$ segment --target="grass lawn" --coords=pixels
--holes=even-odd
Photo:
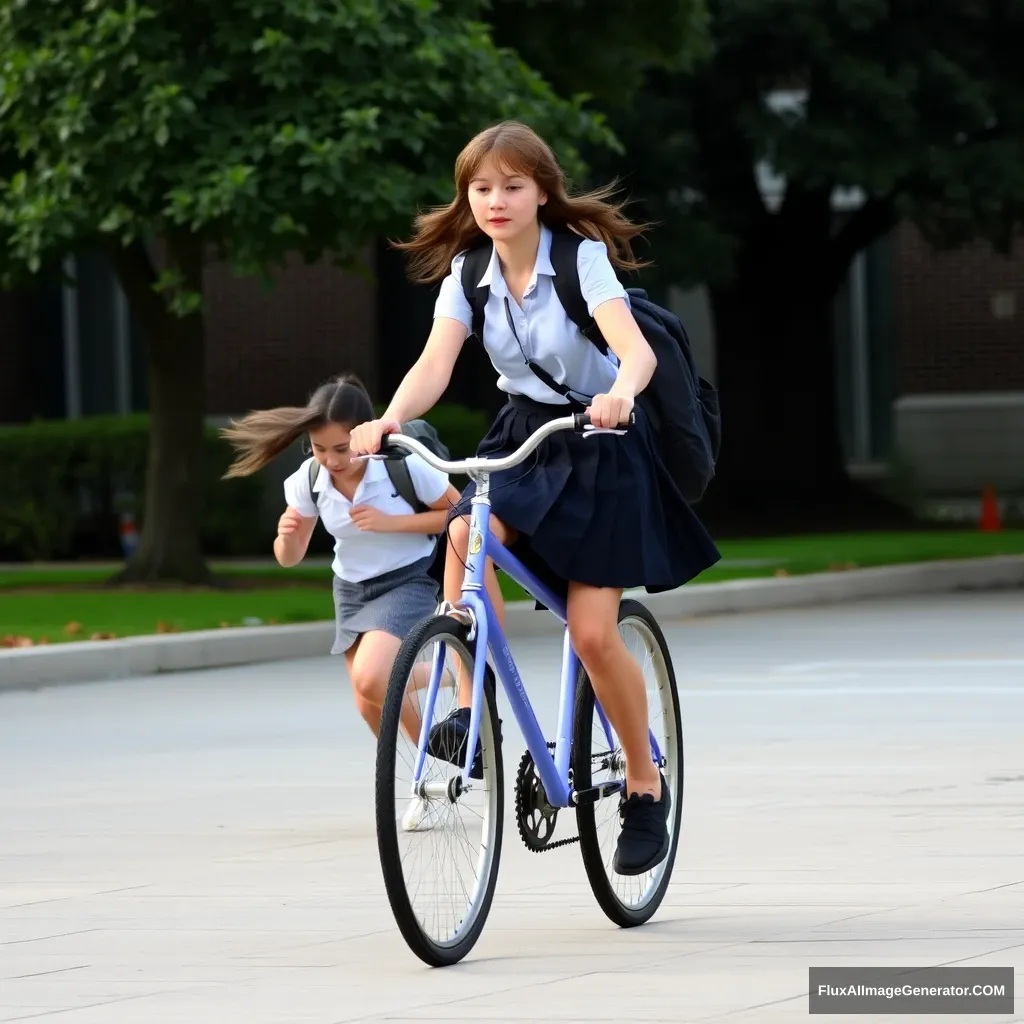
[[[107,589],[103,584],[110,570],[96,567],[31,567],[0,572],[0,643],[5,636],[30,637],[34,642],[89,638],[96,634],[131,635],[255,624],[296,623],[333,617],[329,568],[301,566],[287,571],[272,564],[260,569],[215,565],[216,569],[233,585],[220,589]],[[1024,529],[991,534],[968,531],[936,531],[824,535],[721,541],[723,562],[703,574],[693,585],[730,579],[805,573],[929,560],[1024,553]],[[516,584],[502,575],[503,592],[512,600],[525,596]]]
[[[236,626],[259,620],[264,624],[305,622],[332,617],[333,611],[329,580],[318,587],[287,588],[277,587],[217,591],[204,589],[149,592],[143,591],[85,590],[74,586],[58,587],[49,591],[8,589],[0,593],[0,642],[5,635],[28,636],[37,641],[45,637],[51,642],[89,639],[97,633],[122,636]]]

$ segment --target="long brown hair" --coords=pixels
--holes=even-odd
[[[410,276],[417,283],[430,283],[441,279],[448,273],[454,256],[487,237],[477,225],[471,210],[468,197],[469,186],[485,159],[491,156],[509,173],[517,173],[532,178],[547,195],[547,202],[539,208],[539,221],[551,228],[568,228],[588,238],[604,241],[610,260],[621,269],[635,270],[650,264],[634,257],[630,242],[650,226],[633,224],[622,212],[625,204],[609,202],[616,190],[616,182],[581,195],[571,196],[567,192],[565,176],[548,144],[528,126],[518,121],[503,121],[481,132],[465,146],[455,162],[456,197],[449,203],[416,216],[414,237],[406,242],[393,243],[396,248],[411,253]]]
[[[251,475],[284,451],[302,435],[331,423],[351,428],[372,419],[374,412],[371,399],[357,376],[343,375],[334,378],[320,386],[311,396],[305,407],[284,407],[255,411],[221,429],[220,434],[231,443],[239,454],[224,475],[224,479]]]

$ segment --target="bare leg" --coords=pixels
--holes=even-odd
[[[367,723],[376,738],[379,734],[381,713],[392,668],[401,644],[400,639],[382,631],[376,630],[364,633],[344,655],[354,693],[356,708]],[[413,685],[407,692],[401,717],[404,731],[415,744],[418,740],[421,719],[418,710],[410,701],[410,693],[427,681],[413,679]],[[429,676],[429,672],[423,671],[423,676]]]
[[[629,653],[618,631],[617,619],[621,590],[570,583],[568,597],[568,622],[573,645],[590,678],[595,693],[622,745],[627,764],[626,779],[627,793],[649,793],[659,800],[661,793],[659,770],[651,755],[646,687],[640,667]]]

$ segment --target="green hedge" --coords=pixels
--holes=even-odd
[[[119,557],[121,553],[118,528],[120,510],[131,509],[140,528],[142,524],[149,417],[143,415],[90,417],[72,421],[54,420],[0,428],[0,466],[4,472],[0,498],[0,560],[46,560],[83,557]],[[246,479],[226,481],[220,479],[233,454],[214,427],[207,428],[204,458],[202,533],[204,549],[209,556],[266,555],[270,549],[266,518],[256,512],[269,496],[267,470]],[[428,415],[456,459],[473,453],[489,422],[484,414],[461,407],[441,405]]]

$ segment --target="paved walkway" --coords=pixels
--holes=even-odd
[[[482,940],[464,964],[445,970],[426,969],[403,945],[383,894],[372,818],[372,741],[353,711],[336,661],[327,659],[0,696],[0,1021],[41,1020],[64,1024],[334,1024],[357,1020],[622,1021],[794,1022],[807,1015],[808,965],[1024,964],[1024,595],[1003,594],[733,617],[674,624],[668,630],[682,680],[687,767],[683,836],[675,881],[658,916],[644,928],[619,932],[603,917],[587,887],[576,846],[538,856],[525,851],[509,818],[496,902]],[[519,646],[544,721],[554,722],[557,644],[534,640]],[[508,785],[522,745],[514,730],[506,748]]]

